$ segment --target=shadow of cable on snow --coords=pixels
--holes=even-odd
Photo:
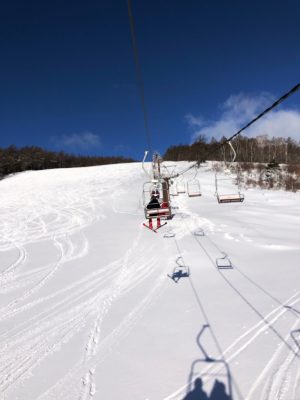
[[[231,281],[226,275],[222,269],[217,269],[220,275],[224,280],[232,289],[248,306],[261,320],[277,337],[298,359],[300,356],[277,330],[264,316],[247,298]],[[205,247],[198,238],[194,236],[195,239],[198,244],[211,262],[215,269],[216,268],[214,259],[212,258],[210,254]],[[267,292],[256,284],[256,286],[262,290],[267,294]],[[276,299],[280,304],[284,306],[280,301]],[[254,283],[254,281],[251,282]],[[240,270],[239,271],[241,274]],[[273,296],[272,297],[274,300]]]
[[[298,354],[300,350],[300,329],[296,329],[298,330],[294,330],[290,333],[291,337],[295,343],[298,348]]]
[[[300,314],[300,312],[298,311],[294,308],[288,305],[286,305],[272,294],[259,284],[252,278],[234,264],[231,263],[231,267],[235,269],[237,271],[246,279],[259,290],[278,304],[288,309],[292,312]],[[201,228],[202,234],[203,235],[196,235],[194,234],[196,240],[199,245],[208,257],[213,264],[215,262],[212,258],[201,243],[199,239],[204,236],[216,249],[220,254],[225,254],[221,248],[207,235],[205,235],[205,233]],[[198,237],[196,236],[200,236],[200,238]]]
[[[298,310],[294,307],[290,305],[285,304],[268,291],[248,275],[235,265],[233,265],[234,269],[239,273],[253,285],[259,290],[274,301],[280,306],[290,311],[295,316],[299,319],[300,317],[300,311]],[[291,336],[296,345],[297,345],[298,349],[300,349],[299,339],[297,340],[296,341],[294,333],[299,333],[300,331],[291,331]],[[222,251],[215,243],[211,238],[207,237],[206,237],[213,245],[218,251],[222,252]],[[298,350],[294,352],[294,356],[296,356],[299,358],[300,355]],[[281,338],[277,331],[273,330],[277,335],[280,339]],[[228,283],[228,280],[223,276],[223,277]],[[287,344],[287,343],[284,339],[284,343]]]
[[[180,247],[175,237],[174,240],[179,256],[176,261],[176,266],[173,271],[174,279],[171,275],[167,275],[177,283],[182,277],[183,267],[189,273],[184,273],[184,276],[187,277],[196,301],[198,305],[205,322],[196,339],[197,344],[203,356],[197,359],[192,363],[186,388],[186,396],[181,400],[233,400],[232,391],[233,384],[239,399],[243,399],[236,382],[232,379],[229,368],[222,351],[221,347],[215,334],[209,322],[208,317],[190,276],[189,269],[186,265]],[[209,356],[200,340],[205,330],[208,330],[217,352],[220,355],[219,358],[213,358]],[[203,379],[208,382],[211,391],[209,396],[203,389]],[[177,276],[178,270],[181,271]]]
[[[259,290],[278,304],[285,308],[290,310],[293,313],[297,315],[298,314],[300,315],[299,311],[293,307],[289,305],[285,305],[282,301],[277,298],[258,283],[252,278],[234,264],[232,264],[232,267],[254,286]],[[205,238],[215,247],[218,252],[226,254],[222,251],[222,250],[209,236],[205,235]],[[207,252],[205,251],[207,256],[209,257],[211,261],[213,261]],[[201,246],[199,239],[196,238],[197,242]],[[203,235],[204,237],[204,231],[203,233],[202,237]]]
[[[193,361],[188,378],[187,395],[181,400],[233,400],[232,393],[232,380],[228,364],[223,358],[217,359],[210,357],[201,343],[201,337],[208,329],[212,335],[211,326],[205,323],[202,327],[196,339],[197,344],[203,356]],[[204,385],[211,387],[209,395],[206,390],[202,389]]]

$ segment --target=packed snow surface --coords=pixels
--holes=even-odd
[[[143,183],[147,178],[139,163],[83,168],[25,172],[1,181],[0,204],[0,269],[0,398],[4,400],[206,400],[237,400],[243,399],[300,400],[300,195],[281,191],[246,190],[244,203],[218,204],[214,192],[214,173],[202,166],[197,177],[201,183],[202,197],[189,197],[185,192],[173,198],[175,217],[155,233],[143,226],[144,216],[142,200]],[[195,174],[192,170],[184,179],[192,179]],[[185,168],[187,163],[179,163],[179,169]]]

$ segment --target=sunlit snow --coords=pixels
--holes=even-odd
[[[147,178],[139,163],[96,167],[25,172],[1,181],[0,204],[0,270],[0,398],[4,400],[206,400],[247,399],[300,400],[300,193],[247,189],[244,203],[218,204],[214,192],[214,173],[207,167],[202,167],[197,177],[201,185],[202,197],[188,197],[185,192],[173,198],[175,217],[156,233],[143,227],[142,187]],[[179,163],[179,169],[187,167],[187,163]],[[177,274],[178,268],[188,273]]]

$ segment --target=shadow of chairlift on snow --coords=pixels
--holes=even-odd
[[[216,265],[218,269],[233,269],[233,266],[230,259],[229,258],[226,254],[227,253],[223,253],[223,257],[216,258]]]
[[[208,324],[204,324],[197,337],[196,342],[204,357],[197,359],[192,363],[188,379],[187,394],[182,400],[233,400],[232,393],[232,380],[230,371],[228,365],[224,359],[215,359],[208,355],[203,345],[201,344],[200,339],[206,329],[212,330]],[[210,390],[210,395],[207,394],[207,390]],[[204,392],[203,388],[204,384],[206,387]]]
[[[293,307],[289,305],[285,305],[284,307],[290,310],[296,314],[299,314],[300,316],[300,311],[299,311]]]
[[[216,258],[216,265],[218,269],[233,269],[233,265],[232,265],[231,261],[226,253],[222,252],[223,256],[221,257]],[[194,236],[201,237],[205,236],[205,233],[203,229],[202,228],[198,228],[193,232]]]
[[[195,235],[193,236],[205,236],[205,233],[203,229],[201,228],[196,228],[198,229],[194,230],[193,234]]]
[[[172,229],[168,229],[164,234],[163,237],[166,238],[171,238],[175,237],[175,233]]]
[[[176,259],[176,264],[177,264],[173,270],[172,274],[170,276],[168,273],[168,277],[170,277],[176,284],[181,278],[185,278],[190,276],[190,274],[189,267],[185,265],[184,264],[182,257],[181,256]]]

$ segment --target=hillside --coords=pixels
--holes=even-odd
[[[238,400],[243,399],[298,400],[300,396],[300,269],[300,193],[248,189],[243,203],[218,205],[214,193],[214,173],[203,166],[198,176],[201,183],[202,197],[189,198],[186,193],[174,198],[175,217],[156,234],[143,227],[142,186],[146,179],[139,162],[95,167],[28,171],[1,181],[0,204],[1,309],[0,320],[0,393],[3,400],[117,400],[121,398],[127,400]],[[176,281],[170,278],[179,267],[191,274]],[[230,260],[232,268],[217,269],[216,259],[222,264]],[[178,163],[181,169],[188,163]]]

